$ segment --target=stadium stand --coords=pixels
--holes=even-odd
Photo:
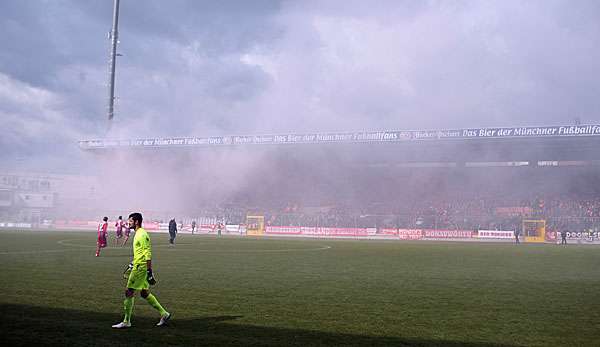
[[[199,178],[197,192],[191,194],[201,196],[203,186],[219,180],[229,170],[236,170],[239,161],[256,163],[239,167],[248,171],[238,185],[209,199],[201,199],[186,212],[187,220],[206,218],[234,224],[244,223],[245,214],[264,215],[266,226],[344,227],[349,228],[422,228],[468,230],[514,230],[522,227],[523,218],[548,220],[548,229],[569,228],[576,230],[597,230],[600,193],[600,125],[581,125],[577,126],[559,126],[368,132],[316,134],[297,134],[119,140],[89,140],[80,142],[81,149],[102,153],[125,152],[140,153],[156,162],[170,161],[172,167],[184,167],[191,163]],[[218,174],[214,172],[214,167],[204,163],[226,163]],[[188,176],[175,174],[174,180],[185,180]]]
[[[421,131],[399,131],[311,134],[122,140],[89,140],[80,142],[80,148],[110,159],[116,151],[126,160],[135,157],[150,176],[168,173],[173,188],[185,182],[186,208],[174,211],[147,208],[146,217],[158,225],[170,219],[175,212],[186,226],[193,220],[200,224],[214,227],[217,223],[243,225],[248,215],[264,216],[265,226],[344,228],[395,229],[486,230],[522,230],[524,219],[547,221],[547,230],[561,229],[598,231],[600,216],[600,125],[579,126],[531,127]],[[38,181],[38,191],[46,191],[53,199],[50,205],[37,208],[39,216],[29,218],[38,222],[43,219],[80,220],[95,219],[98,209],[117,215],[124,214],[121,207],[97,205],[102,178],[46,177],[49,187],[42,189],[42,176],[23,180]],[[10,186],[7,182],[22,176],[5,174],[0,189],[0,213],[14,215],[17,199],[27,187]],[[82,209],[65,211],[57,207],[66,200]],[[160,171],[165,167],[177,169]],[[27,207],[20,204],[20,212]]]

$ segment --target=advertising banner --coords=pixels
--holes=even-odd
[[[198,232],[203,233],[210,233],[216,230],[216,225],[214,224],[200,224],[202,225],[198,225],[197,228]]]
[[[423,230],[419,229],[403,229],[387,228],[383,228],[379,229],[378,236],[385,237],[394,236],[392,237],[397,238],[403,240],[418,240],[423,238]]]
[[[396,228],[382,228],[380,229],[379,229],[377,234],[379,235],[386,236],[397,236],[398,234],[398,229]]]
[[[321,228],[324,234],[328,236],[354,236],[352,237],[361,236],[368,236],[367,229],[365,228],[349,228],[329,227],[323,227],[325,228]]]
[[[379,239],[420,240],[425,238],[436,239],[470,239],[475,237],[472,231],[458,230],[433,230],[411,229],[401,229],[385,228],[379,229],[376,233],[370,228],[347,228],[325,227],[308,227],[286,226],[267,226],[265,230],[265,234],[270,235],[279,235],[317,237],[351,237]],[[512,235],[512,231],[502,231],[502,238],[508,235]]]
[[[477,236],[479,238],[486,239],[484,238],[497,239],[514,239],[514,231],[509,231],[487,230],[479,230]]]
[[[597,232],[583,231],[579,232],[573,231],[569,231],[566,238],[567,240],[567,244],[571,243],[578,244],[600,244],[600,238]],[[560,243],[562,238],[560,232],[556,232],[555,242]]]
[[[298,235],[302,234],[302,233],[301,227],[289,226],[266,226],[265,230],[265,234],[280,235]]]
[[[425,229],[423,232],[423,238],[440,239],[469,239],[473,237],[473,231],[461,230],[442,230]]]
[[[312,236],[351,237],[370,236],[368,228],[347,228],[325,227],[308,227],[286,226],[267,226],[265,230],[265,234],[276,235],[285,235]]]
[[[225,232],[230,233],[239,233],[240,229],[240,225],[231,225],[227,224],[229,225],[225,225]]]
[[[398,232],[398,238],[404,240],[419,240],[423,238],[423,230],[419,229],[399,229]]]
[[[13,228],[28,229],[32,228],[32,224],[30,223],[20,223],[4,222],[0,222],[0,228]]]
[[[249,145],[280,144],[351,143],[374,142],[390,142],[448,140],[515,138],[524,138],[600,136],[600,125],[574,125],[569,126],[515,127],[487,128],[471,128],[436,130],[399,130],[317,133],[226,136],[199,137],[153,138],[120,140],[110,139],[79,140],[79,146],[83,149],[114,148],[123,147],[171,147]]]
[[[300,231],[299,235],[319,236],[326,236],[321,228],[313,227],[298,227],[300,228]]]

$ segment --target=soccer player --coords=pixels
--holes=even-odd
[[[174,218],[170,220],[169,225],[169,234],[170,236],[169,241],[171,245],[174,244],[174,241],[176,237],[177,231],[177,224]]]
[[[561,236],[561,245],[567,245],[567,233],[570,232],[566,229],[564,229],[560,232]]]
[[[97,238],[97,247],[95,256],[98,257],[100,256],[100,251],[101,249],[106,247],[107,245],[107,239],[108,217],[104,216],[106,217],[103,217],[103,221],[98,225],[97,232],[98,233]]]
[[[141,213],[133,213],[129,215],[128,222],[129,228],[134,229],[135,233],[133,240],[133,268],[129,276],[125,293],[124,308],[124,316],[123,321],[112,326],[113,328],[120,329],[131,327],[131,318],[134,304],[135,292],[139,289],[141,297],[145,299],[149,304],[159,312],[161,316],[160,321],[155,325],[160,326],[165,325],[171,317],[171,314],[162,307],[154,295],[149,292],[149,285],[156,283],[152,270],[152,255],[150,238],[146,230],[142,228],[142,223],[143,219]]]
[[[116,235],[115,240],[115,246],[119,245],[118,244],[118,240],[122,238],[123,236],[124,221],[122,220],[122,216],[119,216],[118,219],[115,224],[116,229],[115,231]]]
[[[124,233],[125,237],[123,241],[122,246],[125,246],[130,236],[130,227],[127,226],[129,225],[124,225]]]

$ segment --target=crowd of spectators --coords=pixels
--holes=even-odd
[[[357,227],[388,228],[407,228],[469,230],[516,230],[520,228],[523,219],[545,219],[549,229],[586,230],[592,228],[597,229],[600,225],[600,198],[591,198],[585,199],[566,196],[550,196],[516,200],[488,198],[448,199],[426,199],[407,201],[403,203],[381,203],[364,206],[338,205],[315,208],[302,208],[295,204],[293,209],[288,208],[265,211],[267,225],[288,226]]]
[[[449,195],[425,198],[409,198],[393,201],[371,202],[366,204],[347,201],[343,204],[329,204],[317,206],[304,206],[299,202],[295,202],[266,206],[248,206],[230,203],[217,205],[205,208],[196,213],[178,216],[177,220],[189,225],[193,220],[200,224],[244,224],[248,215],[264,215],[266,226],[286,226],[366,228],[388,229],[392,228],[413,229],[480,230],[520,230],[523,219],[546,220],[548,229],[553,230],[569,229],[574,231],[579,230],[598,229],[600,225],[600,197],[587,197],[563,195],[536,196],[528,198],[467,195]]]
[[[391,229],[395,228],[406,229],[486,230],[521,230],[523,219],[545,220],[547,230],[596,231],[600,230],[600,197],[586,197],[563,195],[555,195],[539,196],[527,199],[519,199],[472,196],[445,196],[416,199],[407,199],[364,204],[348,202],[341,204],[329,204],[321,206],[305,206],[297,202],[271,206],[248,206],[229,204],[211,206],[193,213],[181,214],[168,213],[163,216],[159,213],[148,212],[148,220],[162,222],[175,217],[178,223],[189,225],[193,220],[199,225],[232,224],[244,224],[248,215],[264,215],[266,226],[293,226]],[[93,220],[95,216],[75,217]],[[69,219],[68,215],[56,219]]]

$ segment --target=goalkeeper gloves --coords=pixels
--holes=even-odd
[[[150,285],[154,285],[156,284],[156,280],[153,275],[152,269],[148,269],[147,272],[147,278],[148,282]]]
[[[127,279],[129,276],[133,268],[133,263],[129,263],[125,268],[123,274],[123,278]]]

